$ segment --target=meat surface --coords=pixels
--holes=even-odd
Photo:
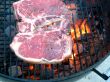
[[[62,61],[67,57],[71,55],[72,49],[72,42],[71,37],[68,33],[70,29],[70,22],[71,14],[69,10],[68,10],[63,2],[59,0],[21,0],[20,1],[13,3],[14,10],[15,14],[17,20],[21,20],[21,21],[17,23],[18,35],[17,33],[10,45],[11,48],[15,53],[18,57],[24,60],[29,62],[40,63],[57,63]]]

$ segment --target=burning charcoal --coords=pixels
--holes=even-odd
[[[81,70],[81,64],[78,59],[76,62],[76,70],[77,72]]]
[[[46,73],[46,78],[48,78],[48,79],[52,77],[52,75],[51,70],[47,69],[46,68],[45,75]]]
[[[81,58],[82,69],[86,68],[86,62],[85,58]]]
[[[73,68],[74,66],[74,62],[73,61],[75,60],[72,59],[68,61],[70,61],[70,68]]]
[[[36,80],[40,80],[40,77],[36,77]]]
[[[78,20],[77,21],[74,25],[75,26],[71,26],[71,31],[72,39],[75,40],[76,40],[76,38],[77,36],[77,40],[81,40],[81,36],[86,36],[84,35],[90,34],[90,29],[89,25],[87,21],[87,19],[81,20],[82,19]],[[75,35],[76,35],[76,36],[75,36]]]
[[[55,69],[54,71],[54,75],[57,75],[58,73],[58,69]]]
[[[94,54],[95,52],[94,50],[95,46],[94,48],[94,44],[95,43],[91,42],[89,47],[90,53],[90,54]]]
[[[35,80],[35,79],[34,75],[30,75],[32,76],[26,76],[26,80],[27,79]]]
[[[66,6],[70,11],[73,16],[72,15],[73,19],[71,22],[75,21],[73,22],[76,23],[77,19],[78,19],[76,15],[77,15],[76,12],[76,8],[77,8],[74,2],[71,2],[67,1],[70,3],[66,3]],[[71,19],[72,19],[72,18],[71,17]]]
[[[22,74],[21,67],[19,66],[12,66],[8,68],[8,71],[9,75],[15,77],[23,75]]]
[[[90,56],[87,56],[86,59],[86,61],[89,61],[87,63],[89,67],[91,64],[92,64]]]
[[[26,79],[36,80],[35,76],[33,75],[29,75],[31,76],[26,76]]]
[[[42,69],[37,70],[36,74],[37,72],[37,75],[42,75],[42,77],[47,79],[52,78],[52,70],[50,66],[52,65],[46,65],[42,64],[41,67]]]
[[[29,70],[32,70],[30,71],[34,70],[34,66],[32,65],[30,65],[29,68]]]
[[[33,76],[32,74],[29,78],[33,80],[35,80],[34,74]]]
[[[74,54],[78,54],[82,53],[83,52],[83,48],[82,44],[78,43],[78,47],[77,48],[77,44],[76,42],[73,46],[73,50]],[[78,52],[79,49],[79,53]]]

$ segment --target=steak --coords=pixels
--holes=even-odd
[[[67,57],[71,55],[72,49],[72,43],[71,36],[67,34],[70,30],[70,26],[71,12],[67,9],[65,4],[62,1],[58,0],[21,0],[17,2],[14,2],[13,4],[15,16],[17,20],[22,20],[17,23],[17,25],[18,33],[17,33],[12,42],[10,45],[11,48],[15,53],[18,57],[24,60],[29,62],[40,63],[57,63],[62,61]]]

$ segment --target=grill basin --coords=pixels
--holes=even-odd
[[[3,76],[8,77],[8,78],[22,81],[26,80],[27,82],[30,78],[30,80],[47,80],[47,81],[51,79],[52,80],[60,80],[63,78],[68,79],[68,78],[77,76],[89,70],[98,64],[97,63],[97,62],[102,61],[103,58],[106,57],[108,50],[108,48],[104,46],[106,46],[105,36],[106,37],[104,29],[104,19],[102,7],[99,1],[97,0],[94,3],[94,0],[90,0],[90,2],[89,2],[85,0],[73,0],[75,1],[69,0],[63,0],[66,4],[70,4],[72,3],[76,4],[77,8],[75,9],[77,14],[77,19],[79,20],[75,21],[73,19],[73,22],[71,26],[71,32],[72,38],[74,42],[73,49],[73,55],[70,57],[65,59],[62,63],[54,64],[34,64],[25,62],[19,59],[12,51],[9,46],[12,41],[13,38],[17,31],[16,30],[16,23],[18,20],[16,21],[13,16],[13,11],[11,8],[13,2],[15,2],[15,0],[5,0],[1,2],[0,3],[0,75]]]

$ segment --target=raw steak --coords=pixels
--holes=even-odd
[[[67,34],[70,29],[70,21],[71,15],[70,11],[66,8],[65,4],[59,0],[22,0],[14,3],[13,2],[13,6],[15,11],[15,15],[17,20],[22,19],[20,20],[22,21],[17,23],[18,34],[14,37],[13,41],[10,45],[11,48],[19,58],[20,58],[27,61],[37,63],[53,63],[60,62],[66,58],[67,57],[71,55],[72,47],[72,43],[71,36]]]
[[[31,62],[46,63],[52,63],[61,62],[64,58],[69,56],[71,53],[71,37],[61,33],[60,31],[54,31],[52,32],[53,31],[46,33],[42,34],[38,33],[40,34],[37,33],[33,35],[29,34],[30,35],[17,34],[13,41],[11,45],[11,47],[15,52],[17,56],[27,61]]]

